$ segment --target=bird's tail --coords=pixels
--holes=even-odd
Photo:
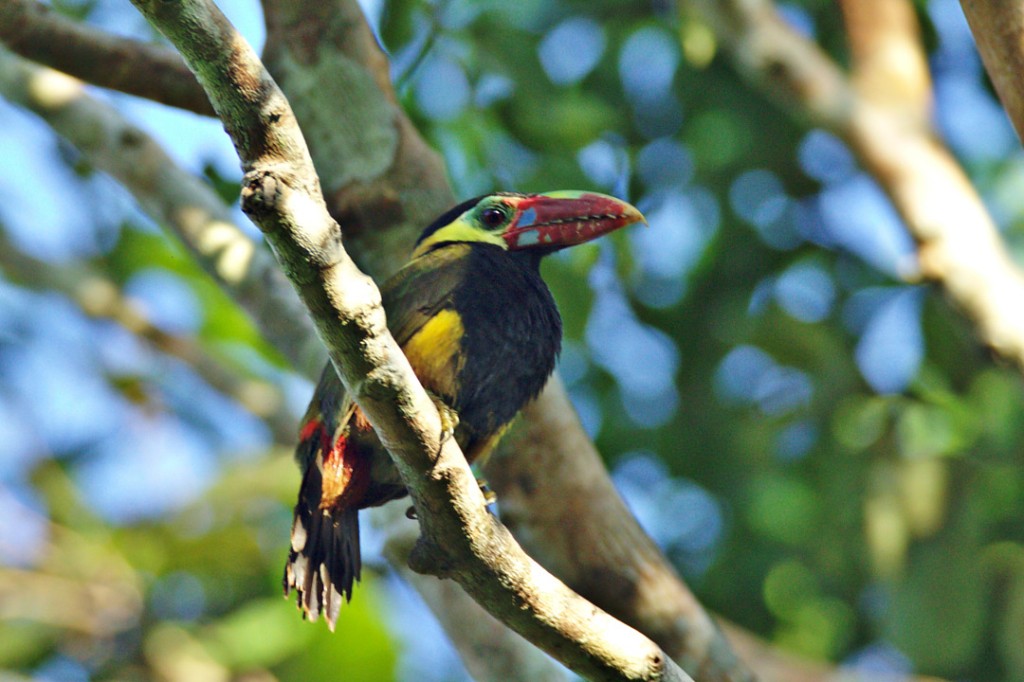
[[[313,622],[323,613],[332,632],[343,600],[350,600],[354,582],[360,579],[361,563],[359,536],[358,511],[354,506],[331,511],[319,509],[317,505],[308,505],[302,494],[296,506],[291,536],[291,549],[285,571],[283,583],[286,597],[294,589],[297,593],[297,604],[306,616]],[[316,472],[315,465],[310,471]]]

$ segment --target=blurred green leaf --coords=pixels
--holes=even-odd
[[[528,146],[549,152],[560,151],[564,153],[571,153],[597,139],[603,131],[621,127],[621,113],[607,101],[582,92],[572,91],[555,98],[548,98],[545,106],[537,106],[537,101],[544,101],[545,97],[539,93],[512,101],[508,120],[519,137]]]
[[[832,417],[832,433],[838,442],[852,450],[862,450],[872,445],[881,437],[886,427],[891,405],[888,400],[880,397],[855,395],[844,399],[837,407]]]
[[[957,445],[953,426],[947,412],[939,408],[918,404],[909,404],[902,410],[897,423],[897,434],[900,451],[906,457],[928,457],[951,453]]]
[[[819,580],[809,568],[797,561],[788,560],[775,565],[767,575],[764,585],[764,599],[766,605],[774,615],[782,619],[794,619],[805,603],[819,598]]]
[[[29,669],[40,663],[50,651],[55,642],[59,640],[61,634],[59,629],[34,622],[17,622],[5,620],[0,622],[0,639],[5,643],[0,649],[0,666],[4,669]]]
[[[961,546],[933,544],[916,549],[915,565],[904,580],[893,586],[892,603],[886,618],[886,629],[893,642],[923,668],[941,675],[956,677],[963,674],[966,664],[982,652],[984,630],[987,625],[984,579],[974,553]]]
[[[395,674],[397,655],[394,645],[381,620],[378,600],[374,597],[372,584],[363,582],[357,598],[343,608],[335,633],[331,633],[323,623],[310,624],[301,622],[293,609],[294,627],[310,629],[314,632],[312,640],[300,654],[282,663],[276,669],[284,679],[305,680],[335,680],[342,673],[346,682],[385,682],[396,679]]]
[[[805,600],[781,628],[775,640],[787,649],[818,660],[824,660],[834,657],[848,646],[854,635],[855,614],[849,605],[838,599],[821,599]]]
[[[230,668],[242,670],[251,667],[263,667],[272,666],[292,657],[301,655],[316,634],[315,625],[306,624],[299,619],[297,609],[283,607],[279,597],[248,601],[243,607],[223,618],[209,628],[209,632],[203,638],[216,657]]]
[[[820,516],[818,499],[811,488],[800,480],[776,474],[764,474],[750,483],[749,502],[746,511],[748,522],[756,531],[773,540],[794,545],[806,542],[817,529],[817,520]]]

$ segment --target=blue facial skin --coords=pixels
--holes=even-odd
[[[534,208],[529,208],[523,211],[519,219],[516,223],[517,227],[527,227],[533,224],[536,220],[536,212]]]
[[[516,244],[519,248],[531,246],[537,244],[539,241],[539,232],[536,230],[529,230],[519,234],[517,237]]]

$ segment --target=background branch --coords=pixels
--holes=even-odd
[[[918,264],[922,276],[940,286],[949,299],[972,320],[982,342],[1024,371],[1024,309],[1014,302],[1024,300],[1024,277],[1008,255],[994,223],[963,170],[927,124],[897,115],[867,99],[815,44],[785,24],[768,0],[716,2],[696,0],[695,4],[726,47],[743,74],[759,89],[772,95],[813,124],[824,127],[845,140],[868,172],[880,183],[918,245]]]
[[[205,115],[213,115],[213,110],[204,92],[177,53],[163,46],[110,35],[64,16],[38,0],[5,0],[0,16],[0,42],[19,55],[90,83]]]
[[[35,66],[0,48],[0,90],[8,98],[41,116],[55,131],[70,141],[92,165],[114,177],[131,192],[145,212],[176,236],[196,258],[197,263],[218,282],[250,315],[264,336],[290,360],[295,368],[309,377],[318,377],[325,355],[293,291],[274,262],[272,257],[234,224],[232,214],[208,184],[181,168],[148,134],[122,117],[114,108],[89,96],[80,82],[58,72]]]
[[[855,88],[862,96],[876,104],[891,109],[900,109],[893,114],[907,116],[916,126],[928,126],[931,113],[932,86],[926,58],[921,41],[920,29],[912,3],[904,0],[843,0],[839,4],[843,12],[852,58],[852,76]]]
[[[58,291],[77,303],[83,312],[90,317],[115,322],[160,352],[180,360],[194,370],[214,389],[231,398],[265,422],[276,443],[290,446],[294,443],[297,421],[287,410],[279,388],[266,381],[244,376],[228,367],[224,359],[211,354],[194,338],[170,333],[153,324],[144,308],[123,294],[120,288],[97,268],[74,265],[64,265],[58,268],[18,251],[0,234],[0,270],[8,280],[42,291]]]

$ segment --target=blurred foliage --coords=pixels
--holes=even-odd
[[[445,158],[460,197],[495,189],[591,188],[621,194],[645,210],[651,226],[551,259],[545,273],[564,311],[567,339],[561,369],[580,411],[637,515],[672,558],[706,605],[792,653],[879,670],[918,671],[965,680],[1024,680],[1024,392],[1020,376],[979,349],[966,322],[932,290],[899,279],[913,270],[913,250],[874,183],[862,174],[841,142],[792,119],[739,80],[705,26],[669,3],[401,1],[383,3],[377,28],[390,54],[402,104]],[[300,622],[295,610],[276,596],[297,475],[287,453],[231,395],[218,394],[185,367],[101,320],[78,319],[47,277],[17,277],[0,261],[7,283],[0,282],[0,512],[0,666],[42,679],[461,679],[449,653],[424,661],[437,630],[395,625],[423,610],[401,591],[383,590],[371,548],[368,577],[334,633]],[[273,382],[281,404],[298,414],[310,386],[283,371],[279,357],[175,244],[147,229],[129,208],[116,218],[85,203],[82,210],[99,236],[72,257],[102,271],[168,331],[210,347],[241,378]],[[1020,252],[1024,161],[987,84],[954,1],[916,2],[934,71],[938,124]],[[784,14],[843,64],[846,60],[841,20],[834,3],[809,0],[785,4]],[[93,1],[57,5],[63,11],[117,27],[131,8]],[[34,251],[19,222],[48,229],[45,218],[3,212],[0,218],[15,245]],[[92,429],[65,430],[63,415],[101,399]],[[197,166],[229,197],[237,180],[201,158]],[[40,367],[80,375],[19,379],[30,352]],[[54,162],[80,172],[80,158],[62,147]],[[167,442],[153,455],[152,427],[158,423]],[[169,464],[183,447],[192,454],[179,469]],[[159,491],[185,489],[161,505]],[[113,512],[102,500],[126,498]],[[108,450],[123,458],[103,466]],[[3,177],[24,172],[8,164]]]

